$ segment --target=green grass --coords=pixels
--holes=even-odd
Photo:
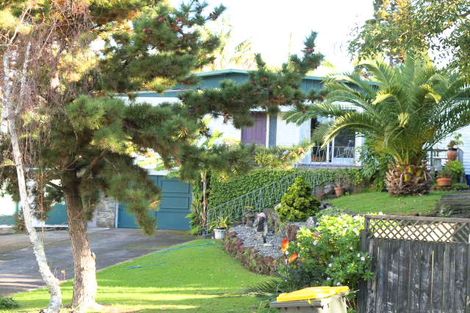
[[[360,214],[373,213],[381,212],[385,214],[400,215],[432,215],[436,210],[436,205],[437,203],[445,192],[439,191],[434,191],[428,195],[420,196],[410,196],[394,197],[385,192],[368,192],[349,195],[334,199],[330,202],[333,206],[339,209],[349,211]]]
[[[103,312],[158,312],[179,313],[194,312],[202,313],[209,312],[256,312],[260,299],[250,295],[241,295],[240,291],[246,287],[255,285],[265,280],[266,276],[257,275],[246,270],[235,260],[225,253],[220,244],[211,240],[198,240],[180,245],[105,269],[98,273],[99,287],[98,303],[108,306]],[[47,304],[48,295],[45,289],[15,295],[14,299],[21,305],[19,309],[0,312],[38,312],[40,308],[44,308]],[[66,304],[71,302],[71,282],[66,282],[62,288]]]

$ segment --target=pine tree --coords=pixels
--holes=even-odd
[[[117,92],[146,89],[161,90],[178,83],[194,82],[191,72],[212,60],[211,52],[217,47],[218,39],[213,36],[203,38],[198,29],[208,21],[217,19],[223,9],[221,6],[206,15],[205,4],[195,1],[174,10],[164,1],[69,1],[12,1],[1,5],[2,15],[11,19],[2,19],[2,28],[13,39],[33,39],[37,36],[22,37],[7,22],[22,19],[25,13],[34,12],[55,26],[47,42],[43,42],[37,67],[27,72],[28,81],[34,83],[24,98],[36,101],[34,108],[10,124],[19,124],[24,132],[11,138],[20,139],[20,145],[34,150],[15,153],[15,160],[24,158],[30,151],[35,157],[29,168],[35,168],[34,175],[38,183],[34,187],[34,193],[40,201],[39,209],[43,209],[55,201],[65,198],[74,260],[75,274],[72,308],[76,312],[83,312],[96,306],[97,285],[94,258],[86,232],[87,221],[91,217],[100,192],[104,192],[129,205],[146,232],[154,231],[154,221],[147,213],[147,208],[158,204],[158,191],[143,170],[134,165],[132,154],[151,147],[162,156],[167,166],[174,166],[187,151],[186,146],[195,141],[199,126],[180,106],[163,105],[157,108],[147,105],[125,105],[122,100],[113,99],[112,95]],[[23,180],[11,170],[1,172],[3,181],[9,190],[16,190]],[[91,49],[93,41],[98,37],[107,39],[108,44],[99,56]],[[9,141],[3,141],[1,154],[11,159]],[[16,46],[28,46],[28,42],[17,41]],[[22,85],[19,76],[13,84]],[[3,57],[9,51],[2,50]],[[132,18],[133,26],[128,23]]]
[[[59,3],[64,5],[63,16],[73,17],[63,25],[80,25],[76,33],[71,34],[66,27],[61,28],[56,43],[64,43],[57,52],[52,44],[47,52],[54,56],[55,63],[48,62],[36,72],[35,99],[40,99],[38,108],[23,121],[35,126],[35,132],[20,138],[35,142],[36,167],[38,183],[35,191],[44,208],[64,198],[67,203],[69,231],[71,236],[75,274],[72,307],[75,312],[83,312],[96,306],[97,285],[94,256],[86,233],[88,221],[93,215],[100,193],[104,193],[126,204],[146,233],[154,232],[155,219],[148,214],[148,208],[158,206],[159,192],[145,172],[134,163],[134,155],[152,149],[159,154],[167,168],[179,166],[189,173],[209,162],[203,161],[213,157],[212,167],[217,166],[217,152],[204,156],[204,151],[193,145],[205,130],[201,120],[206,115],[222,115],[238,127],[251,124],[250,109],[260,107],[275,113],[280,105],[300,105],[307,98],[299,89],[304,74],[319,65],[322,56],[314,51],[315,32],[307,38],[303,57],[292,56],[280,71],[270,71],[259,56],[257,58],[258,70],[251,72],[249,82],[238,85],[226,82],[220,89],[189,93],[181,97],[182,104],[164,104],[157,106],[133,103],[135,92],[141,90],[162,91],[177,84],[191,85],[197,81],[192,72],[213,61],[212,53],[219,43],[218,37],[201,33],[202,26],[209,21],[216,20],[225,8],[219,6],[207,14],[206,5],[194,0],[176,9],[169,6],[166,1],[153,0],[145,1],[43,1],[44,9],[52,8]],[[91,49],[93,41],[99,37],[104,39],[105,47],[97,53]],[[12,186],[17,181],[4,170],[2,178]],[[132,101],[125,103],[116,93],[126,93]],[[230,161],[231,155],[223,153]]]

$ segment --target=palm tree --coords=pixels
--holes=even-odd
[[[423,194],[429,192],[432,180],[426,165],[426,151],[447,136],[460,128],[470,124],[470,91],[468,82],[454,74],[446,74],[438,70],[429,62],[409,57],[403,64],[393,66],[381,61],[368,61],[361,63],[353,73],[347,76],[332,78],[325,81],[327,95],[321,104],[296,109],[287,116],[288,121],[302,122],[316,116],[330,116],[336,119],[325,135],[325,144],[329,142],[340,132],[345,129],[350,129],[362,134],[368,139],[378,154],[391,156],[393,160],[386,177],[387,188],[392,195]]]

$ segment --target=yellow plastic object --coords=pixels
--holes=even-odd
[[[333,287],[325,286],[321,287],[311,287],[303,289],[288,293],[284,293],[280,294],[277,298],[277,302],[303,301],[308,300],[314,300],[326,298],[339,294],[348,292],[350,287],[344,286]]]

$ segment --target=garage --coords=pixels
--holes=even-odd
[[[177,179],[158,175],[154,175],[150,177],[161,191],[162,195],[159,211],[151,212],[156,215],[158,229],[167,230],[190,230],[190,224],[187,216],[190,212],[192,195],[191,187],[189,184]],[[139,227],[133,214],[129,212],[124,204],[118,204],[118,211],[117,224],[119,228],[137,228]]]

